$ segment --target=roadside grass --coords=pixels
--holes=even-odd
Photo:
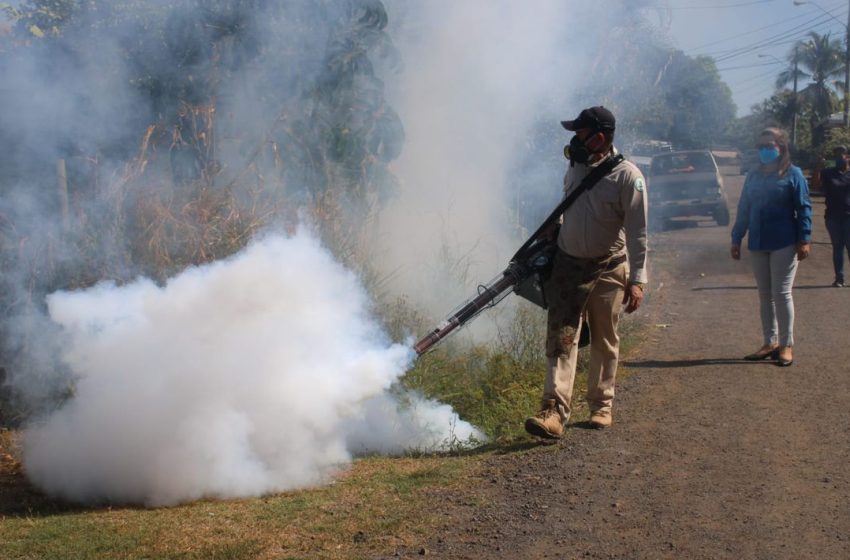
[[[361,458],[326,486],[242,500],[206,500],[175,507],[150,509],[118,506],[82,507],[58,503],[30,489],[18,465],[4,461],[0,499],[0,558],[7,559],[176,559],[187,560],[277,558],[300,559],[335,559],[368,558],[399,546],[414,547],[424,542],[440,521],[437,504],[441,495],[457,491],[476,470],[478,462],[473,456],[429,456],[392,458],[380,457]],[[18,436],[8,430],[0,435],[4,452],[9,451],[9,442]]]
[[[546,358],[542,348],[545,338],[545,312],[526,302],[519,302],[515,314],[506,326],[500,327],[494,341],[491,345],[460,348],[452,345],[451,341],[420,357],[403,379],[405,386],[415,389],[430,397],[452,405],[461,417],[481,429],[495,446],[512,444],[529,438],[523,428],[525,418],[539,409],[543,387]],[[573,410],[571,422],[589,421],[589,410],[583,397],[586,392],[589,349],[580,349],[573,398]],[[621,357],[632,351],[643,339],[642,318],[627,317],[620,321]],[[628,370],[621,365],[618,375],[619,380],[628,375]]]
[[[545,314],[534,308],[520,306],[509,324],[498,329],[495,344],[461,347],[450,343],[420,358],[403,380],[403,385],[452,405],[464,419],[478,426],[491,441],[475,450],[453,445],[453,452],[438,454],[418,450],[404,457],[365,457],[342,469],[336,478],[324,486],[241,500],[205,500],[174,507],[148,509],[117,506],[81,507],[52,500],[36,491],[26,480],[20,460],[20,433],[0,430],[0,558],[5,560],[126,559],[234,560],[249,559],[365,559],[400,548],[415,549],[423,545],[446,520],[442,503],[447,496],[463,496],[493,453],[548,452],[558,446],[537,446],[523,431],[523,418],[537,410],[542,389],[545,357],[541,351]],[[587,350],[582,350],[574,397],[574,421],[586,420],[589,414],[582,398],[585,388]],[[628,354],[646,330],[631,317],[621,323],[621,354]],[[620,377],[629,374],[623,367]]]

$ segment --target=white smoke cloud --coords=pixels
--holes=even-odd
[[[611,100],[625,98],[622,91],[629,83],[600,76],[600,62],[618,58],[624,42],[612,40],[612,31],[634,34],[647,42],[660,40],[654,28],[637,25],[665,3],[640,1],[590,2],[487,0],[430,0],[423,2],[384,0],[390,14],[389,30],[405,64],[403,72],[386,80],[388,98],[404,123],[406,139],[402,155],[390,165],[402,188],[381,213],[381,260],[384,274],[392,279],[391,287],[438,318],[447,316],[455,306],[477,294],[477,285],[496,277],[505,267],[512,254],[557,204],[562,194],[562,180],[568,164],[561,151],[573,134],[563,129],[559,121],[575,117],[585,107],[604,104],[623,116]],[[484,344],[495,339],[496,321],[510,323],[516,298],[508,298],[496,308],[483,314],[463,333]],[[622,118],[616,143],[621,150],[631,124]]]
[[[73,398],[44,421],[25,432],[24,462],[30,480],[52,495],[76,501],[167,505],[204,497],[233,497],[257,495],[322,482],[357,452],[395,453],[406,449],[436,449],[458,439],[483,436],[444,405],[415,398],[405,407],[386,392],[414,360],[410,348],[389,342],[373,320],[367,295],[354,274],[337,264],[310,234],[301,232],[290,238],[267,236],[228,260],[188,269],[161,287],[144,278],[122,287],[104,283],[85,291],[54,293],[47,299],[51,318],[63,328],[66,339],[63,358],[77,378]]]
[[[580,63],[564,47],[576,20],[567,3],[556,0],[540,0],[531,5],[503,0],[434,1],[413,3],[402,0],[389,0],[390,29],[405,66],[403,74],[388,83],[388,96],[405,125],[406,141],[401,157],[391,165],[403,187],[382,215],[383,238],[390,241],[382,252],[386,273],[394,278],[393,288],[410,296],[415,303],[443,314],[474,293],[475,286],[497,275],[523,240],[508,184],[534,120],[548,116],[556,133],[560,130],[559,119],[566,118],[564,100],[576,85],[570,81]],[[558,171],[549,186],[553,208],[560,195]],[[472,325],[486,330],[486,317]],[[403,243],[398,242],[398,232],[404,232]],[[553,153],[560,153],[560,145],[553,145]]]
[[[383,393],[367,401],[348,425],[348,440],[350,450],[355,453],[397,454],[403,451],[426,451],[449,448],[456,445],[466,446],[471,442],[481,441],[484,436],[475,428],[467,422],[461,421],[450,406],[412,393],[402,394],[399,399],[388,393]]]

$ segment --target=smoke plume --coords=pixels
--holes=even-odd
[[[144,278],[120,287],[105,282],[85,291],[53,293],[47,300],[51,319],[61,326],[65,340],[63,359],[76,377],[74,396],[59,410],[26,432],[25,463],[28,476],[48,493],[75,501],[166,505],[204,497],[230,497],[254,495],[319,483],[350,460],[353,452],[397,453],[404,449],[433,449],[480,434],[446,407],[414,397],[414,406],[403,406],[387,392],[412,361],[410,348],[389,342],[374,322],[367,296],[354,274],[340,266],[309,234],[302,232],[290,238],[269,235],[228,260],[188,269],[161,287]]]
[[[577,20],[563,1],[536,1],[533,7],[503,0],[454,2],[440,0],[423,3],[390,2],[394,43],[399,47],[406,71],[389,85],[389,94],[406,128],[405,150],[391,166],[404,186],[382,216],[385,239],[397,239],[391,232],[405,231],[404,243],[389,243],[382,263],[394,274],[396,288],[416,297],[426,309],[445,308],[447,301],[458,303],[470,295],[476,284],[490,279],[501,270],[522,240],[522,226],[516,216],[516,201],[510,190],[511,174],[517,164],[530,127],[541,114],[548,114],[553,130],[568,107],[551,103],[569,91],[567,76],[576,70],[576,59],[564,55],[565,27]],[[548,185],[552,200],[558,201],[558,176]],[[557,173],[563,172],[562,157]]]
[[[522,220],[520,208],[532,200],[557,201],[565,163],[560,153],[567,136],[557,122],[605,99],[580,92],[613,90],[588,78],[600,58],[612,59],[605,21],[632,13],[624,0],[615,8],[544,0],[528,5],[507,0],[432,1],[374,0],[260,1],[147,0],[140,2],[69,2],[70,14],[40,10],[0,30],[0,319],[0,362],[20,413],[0,419],[13,424],[41,417],[26,433],[26,468],[34,482],[52,494],[79,501],[169,504],[201,497],[251,495],[320,482],[356,454],[435,448],[479,434],[444,405],[399,392],[394,384],[413,360],[408,348],[390,343],[375,324],[363,287],[310,234],[262,238],[231,258],[258,230],[290,227],[305,210],[322,223],[323,245],[350,263],[366,252],[376,258],[362,267],[386,289],[438,318],[473,293],[474,286],[498,273],[536,219]],[[52,415],[42,415],[70,395]]]

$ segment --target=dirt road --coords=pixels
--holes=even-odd
[[[822,199],[814,199],[815,244],[810,258],[801,264],[795,285],[796,320],[794,365],[788,368],[738,359],[761,345],[755,286],[746,256],[738,263],[728,257],[729,229],[707,223],[657,234],[653,239],[651,299],[640,320],[647,324],[647,341],[622,359],[630,375],[620,382],[614,411],[615,427],[602,433],[573,426],[562,443],[502,454],[489,462],[482,477],[472,482],[467,496],[450,496],[442,513],[447,518],[443,530],[421,549],[396,551],[396,555],[453,558],[795,559],[850,559],[850,288],[832,288],[831,249],[824,229]],[[740,191],[742,176],[726,176],[733,209]]]

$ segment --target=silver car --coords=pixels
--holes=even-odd
[[[649,209],[650,223],[657,228],[664,229],[669,226],[673,218],[684,217],[709,217],[721,226],[728,226],[730,219],[728,205],[722,178],[715,159],[709,150],[690,150],[656,155],[652,158],[649,180]]]

